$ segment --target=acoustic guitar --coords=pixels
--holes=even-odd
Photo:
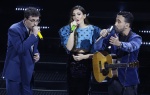
[[[101,82],[105,80],[106,77],[112,78],[113,76],[117,76],[116,68],[120,68],[131,67],[139,67],[139,62],[137,61],[130,63],[114,63],[114,61],[117,56],[112,54],[108,54],[108,53],[104,51],[105,52],[95,52],[93,56],[92,62],[93,68],[93,73],[95,78],[97,82]]]

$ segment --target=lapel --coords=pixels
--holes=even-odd
[[[21,39],[23,42],[26,38],[27,40],[27,38],[29,35],[27,30],[23,22],[23,19],[19,24],[21,28],[22,31],[18,33],[22,34],[21,35]]]
[[[23,19],[20,23],[20,24],[22,31],[19,33],[22,35],[21,38],[22,42],[28,38],[29,37],[29,33],[23,22]],[[33,56],[33,52],[30,47],[29,51],[31,55],[32,56]]]

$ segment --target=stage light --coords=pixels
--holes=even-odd
[[[150,33],[150,30],[139,30],[139,33],[143,33],[146,34]]]
[[[47,26],[40,26],[40,29],[49,29],[51,27]]]
[[[43,8],[41,8],[38,6],[31,6],[33,5],[27,6],[21,5],[19,6],[18,6],[14,9],[17,11],[23,11],[27,9],[25,8],[32,7],[38,8],[36,9],[39,11],[43,10]]]

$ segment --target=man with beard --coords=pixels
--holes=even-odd
[[[94,49],[97,51],[105,50],[108,46],[111,46],[110,50],[111,54],[116,54],[117,57],[116,62],[116,63],[127,64],[138,60],[138,55],[142,40],[141,36],[140,36],[134,32],[133,32],[131,28],[134,17],[133,17],[132,13],[125,11],[121,11],[117,14],[114,28],[108,35],[108,31],[107,29],[103,29],[100,33],[100,36],[104,37],[94,43]],[[108,87],[108,91],[109,95],[137,95],[137,89],[139,82],[140,84],[138,73],[138,69],[136,66],[135,68],[129,67],[125,67],[123,68],[118,68],[116,69],[118,74],[117,77],[113,77],[109,79]]]

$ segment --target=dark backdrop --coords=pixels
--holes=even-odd
[[[40,24],[42,26],[49,26],[50,28],[46,30],[41,30],[44,40],[39,42],[39,50],[42,56],[43,60],[40,61],[46,61],[44,58],[47,56],[54,54],[58,55],[62,55],[66,54],[60,43],[59,35],[58,34],[58,30],[63,26],[67,24],[69,19],[69,13],[72,7],[76,5],[80,5],[84,7],[87,11],[88,14],[89,12],[89,21],[93,24],[98,26],[102,28],[107,28],[114,23],[117,11],[118,12],[124,10],[132,12],[135,17],[135,20],[133,24],[133,30],[137,33],[142,36],[143,40],[143,42],[149,42],[150,32],[145,34],[138,31],[145,30],[150,31],[150,6],[148,2],[148,1],[141,0],[143,1],[119,0],[8,0],[1,0],[0,3],[0,55],[0,61],[4,61],[5,57],[7,41],[7,30],[10,26],[10,25],[23,19],[23,11],[15,11],[16,6],[33,6],[37,7],[42,8],[41,12],[42,16],[41,18],[42,20]],[[143,43],[139,54],[140,68],[140,76],[142,80],[142,82],[150,83],[149,79],[147,79],[149,70],[150,65],[149,64],[149,58],[150,46],[148,45],[143,45]]]

